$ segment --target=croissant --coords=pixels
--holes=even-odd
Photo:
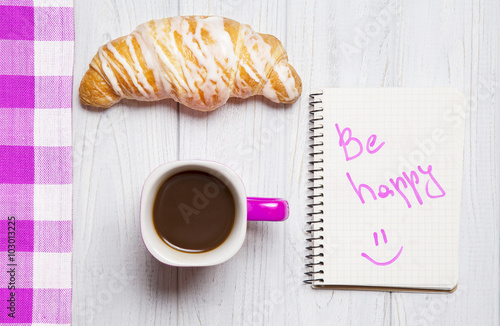
[[[193,109],[204,111],[211,111],[225,104],[229,97],[247,98],[256,95],[262,95],[276,103],[293,103],[300,96],[302,89],[301,80],[293,67],[289,64],[286,52],[280,41],[272,35],[257,33],[248,26],[227,18],[208,16],[183,16],[150,21],[139,26],[129,35],[117,38],[101,47],[91,61],[89,69],[83,77],[79,90],[81,102],[85,105],[107,108],[124,98],[145,101],[152,101],[170,98]]]

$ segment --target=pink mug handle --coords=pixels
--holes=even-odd
[[[287,201],[283,199],[277,198],[269,198],[247,197],[247,219],[250,221],[275,221],[273,222],[283,221],[287,219],[289,215],[289,206]]]

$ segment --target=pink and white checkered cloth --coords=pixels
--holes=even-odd
[[[73,0],[0,0],[0,325],[62,325],[71,323],[71,313],[72,207],[72,154],[71,139],[72,79],[74,52]]]

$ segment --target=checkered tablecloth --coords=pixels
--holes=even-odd
[[[71,134],[72,80],[74,51],[73,0],[0,0],[0,325],[58,325],[71,323],[72,202],[72,159]]]

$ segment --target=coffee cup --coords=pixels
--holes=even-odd
[[[289,214],[289,208],[286,200],[278,198],[247,197],[243,183],[236,173],[228,167],[217,162],[197,160],[171,162],[161,165],[150,173],[145,182],[142,190],[140,212],[140,222],[142,239],[149,252],[161,262],[173,266],[188,267],[217,265],[228,260],[236,254],[244,243],[247,227],[247,221],[282,221],[287,219]],[[212,203],[218,201],[218,205],[224,205],[222,199],[213,195],[223,192],[214,188],[217,186],[230,194],[233,200],[229,210],[234,213],[232,224],[227,229],[227,233],[217,246],[208,250],[192,251],[176,245],[164,235],[170,231],[168,223],[165,225],[159,224],[158,209],[163,203],[158,201],[159,196],[165,203],[169,196],[175,199],[179,191],[172,187],[176,185],[185,186],[194,180],[191,174],[195,173],[205,178],[212,178],[217,181],[199,189],[193,186],[192,199],[193,208],[189,202],[173,206],[167,211],[169,215],[177,215],[175,229],[171,228],[176,241],[182,244],[184,235],[189,236],[189,232],[181,232],[177,230],[189,231],[198,226],[210,228],[207,223],[217,222],[217,215],[209,216],[203,209]],[[176,179],[177,183],[167,184],[172,180]],[[196,237],[203,238],[204,233]],[[169,187],[169,192],[162,192]]]

